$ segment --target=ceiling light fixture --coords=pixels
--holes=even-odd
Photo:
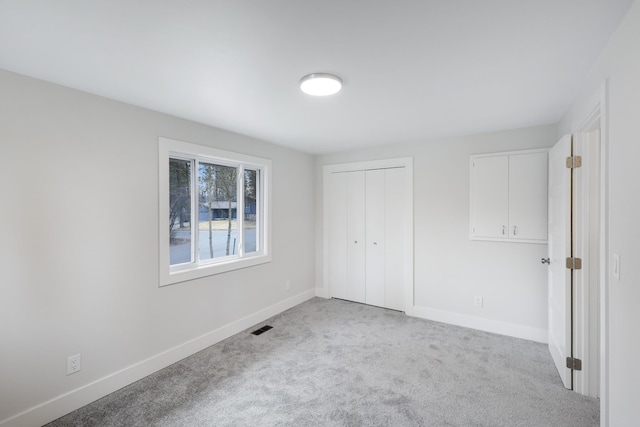
[[[325,96],[332,95],[340,91],[342,87],[342,81],[340,77],[326,73],[315,73],[304,76],[300,81],[300,88],[304,93],[315,96]]]

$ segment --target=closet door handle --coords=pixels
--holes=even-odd
[[[517,234],[517,226],[514,226],[513,229],[513,235],[516,236]]]
[[[506,231],[506,227],[504,224],[502,227],[502,235],[505,235]]]

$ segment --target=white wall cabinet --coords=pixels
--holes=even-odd
[[[407,171],[405,167],[395,167],[365,170],[326,172],[325,205],[328,230],[328,274],[329,296],[397,310],[405,311],[408,274],[408,267],[412,268],[412,254],[407,253],[408,211]],[[411,302],[413,297],[411,285],[409,289]]]
[[[477,155],[471,156],[471,204],[470,237],[474,240],[487,240],[513,242],[547,243],[547,187],[548,149]]]

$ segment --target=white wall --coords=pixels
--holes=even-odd
[[[39,425],[230,334],[314,295],[314,157],[271,144],[0,70],[0,292],[0,422],[27,410],[26,414],[11,421],[7,425]],[[158,136],[172,138],[271,159],[273,163],[273,261],[267,264],[162,288],[158,288]],[[82,353],[82,372],[66,377],[66,356]],[[292,280],[292,290],[285,291],[285,280]],[[82,387],[80,391],[61,396]]]
[[[609,387],[609,402],[605,412],[605,425],[618,426],[636,425],[640,419],[640,395],[638,388],[640,373],[636,368],[640,355],[640,336],[638,329],[640,322],[640,262],[640,225],[640,176],[638,164],[640,157],[640,140],[638,126],[640,122],[640,3],[636,0],[591,72],[589,78],[565,115],[559,126],[560,135],[574,131],[589,111],[592,97],[597,94],[602,84],[607,80],[608,88],[608,131],[605,137],[608,144],[608,213],[609,249],[606,260],[609,272],[606,290],[608,295]],[[620,280],[613,279],[610,260],[612,253],[620,254],[621,263]]]
[[[428,318],[540,341],[546,341],[547,319],[547,269],[539,260],[547,255],[546,245],[473,241],[469,241],[469,155],[476,154],[553,146],[557,136],[557,126],[539,127],[402,145],[392,145],[373,149],[321,156],[316,161],[317,244],[316,255],[316,283],[319,295],[324,295],[322,271],[322,165],[409,156],[414,157],[415,315]],[[474,295],[484,296],[484,308],[473,307]]]

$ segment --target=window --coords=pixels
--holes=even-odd
[[[162,286],[268,262],[271,261],[268,234],[269,227],[268,190],[270,164],[269,160],[168,139],[160,138],[159,150],[160,252],[160,285]]]

